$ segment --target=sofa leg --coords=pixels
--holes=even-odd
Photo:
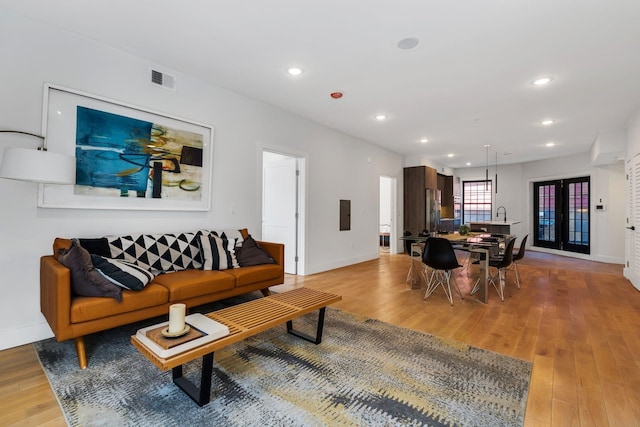
[[[270,296],[271,294],[271,293],[269,288],[264,288],[266,289],[261,289],[261,293],[266,297],[266,296]]]
[[[86,369],[87,367],[87,361],[85,348],[84,337],[80,336],[82,337],[76,337],[74,340],[80,369]]]

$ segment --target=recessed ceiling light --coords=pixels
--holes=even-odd
[[[420,39],[413,37],[402,38],[397,44],[397,47],[401,49],[410,49],[415,48],[418,44]]]
[[[471,162],[466,162],[466,166],[471,166]]]
[[[547,126],[552,125],[555,121],[551,119],[546,119],[541,122],[542,125]]]
[[[381,121],[385,120],[387,117],[387,116],[383,114],[379,114],[375,116],[376,120]]]
[[[555,142],[547,142],[545,145],[545,146],[550,147],[551,147],[555,146]]]
[[[296,76],[302,74],[303,70],[299,68],[295,67],[291,67],[293,68],[290,68],[286,71],[291,75]]]
[[[542,77],[544,78],[540,78],[533,81],[533,84],[539,86],[545,85],[549,83],[553,80],[551,77]]]
[[[429,142],[430,141],[426,138],[422,138],[421,137],[420,142],[424,144],[425,143]]]
[[[446,155],[448,156],[447,157],[451,158],[454,157],[454,154],[450,153]]]

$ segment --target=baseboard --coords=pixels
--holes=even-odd
[[[370,254],[362,255],[358,257],[334,261],[334,262],[317,265],[308,266],[306,273],[308,275],[322,272],[348,266],[359,263],[368,261],[379,258],[379,252],[375,252]]]
[[[0,350],[3,350],[53,337],[54,335],[48,324],[44,321],[43,323],[25,326],[15,329],[0,330]]]
[[[552,254],[567,257],[587,260],[591,261],[607,263],[614,264],[624,264],[624,259],[617,257],[613,257],[601,255],[583,254],[575,252],[565,251],[540,247],[533,246],[527,249],[533,251]]]

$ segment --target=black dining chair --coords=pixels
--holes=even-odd
[[[489,282],[493,285],[502,301],[504,301],[504,286],[506,279],[506,274],[507,268],[511,266],[513,261],[513,248],[516,239],[512,238],[508,242],[503,256],[499,257],[489,257],[489,268],[493,267],[497,270],[495,274],[489,277]],[[495,283],[497,279],[498,283]]]
[[[520,289],[520,277],[517,262],[523,259],[525,254],[528,235],[526,235],[521,242],[519,249],[517,253],[513,255],[512,265],[508,268],[514,270],[516,281],[517,288]]]
[[[425,265],[425,276],[430,268],[433,270],[427,282],[427,289],[424,296],[424,299],[428,298],[440,284],[442,287],[451,305],[453,305],[453,301],[450,282],[453,277],[454,287],[462,300],[463,298],[456,281],[452,274],[453,270],[462,266],[458,262],[455,252],[450,241],[443,238],[431,237],[427,239],[423,252],[422,260]]]

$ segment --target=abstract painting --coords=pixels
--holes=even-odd
[[[78,106],[77,111],[76,152],[76,184],[73,193],[103,196],[184,199],[197,200],[201,199],[202,175],[202,135],[170,128],[159,124]]]

